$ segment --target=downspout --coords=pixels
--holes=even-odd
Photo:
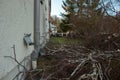
[[[34,0],[34,48],[36,51],[36,55],[38,55],[40,48],[40,0]]]
[[[31,56],[32,60],[32,67],[33,69],[37,68],[37,61],[40,50],[40,0],[34,0],[34,50]]]

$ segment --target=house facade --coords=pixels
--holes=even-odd
[[[51,10],[50,6],[51,8],[51,0],[43,0],[43,3],[39,5],[41,5],[40,10],[40,27],[41,25],[40,30],[40,38],[41,36],[40,40],[41,38],[40,43],[42,48],[44,45],[45,43],[46,45],[46,43],[49,39],[49,34],[50,22],[50,18],[49,20],[50,16],[50,11],[51,13],[50,9]]]
[[[50,28],[51,32],[50,35],[52,36],[56,36],[57,32],[57,27],[55,25],[51,24],[50,23]]]
[[[35,37],[34,31],[35,33],[34,28],[35,21],[34,16],[35,18],[34,11],[34,1],[36,0],[0,0],[0,80],[20,80],[22,76],[23,80],[24,80],[23,74],[20,74],[20,72],[24,70],[22,66],[18,64],[15,60],[17,60],[20,64],[24,65],[27,69],[28,71],[31,67],[31,54],[34,50],[34,35]],[[39,0],[40,4],[40,15],[39,19],[40,19],[39,23],[40,39],[40,46],[41,48],[45,46],[46,43],[49,39],[49,32],[48,34],[49,28],[49,23],[50,5],[50,0]]]

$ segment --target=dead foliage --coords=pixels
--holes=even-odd
[[[48,54],[39,58],[39,62],[38,63],[39,67],[37,68],[43,69],[42,78],[46,80],[119,80],[120,74],[119,70],[120,64],[119,65],[120,57],[120,52],[116,50],[108,51],[101,51],[96,49],[96,50],[89,49],[85,47],[81,46],[74,46],[70,45],[68,46],[64,45],[59,48],[54,47],[50,48],[46,47]],[[41,76],[41,74],[39,74],[39,79]]]
[[[25,80],[43,80],[41,79],[48,80],[119,80],[120,74],[119,68],[120,68],[120,46],[120,35],[116,33],[106,34],[101,33],[93,36],[89,36],[85,41],[84,45],[68,45],[60,43],[59,42],[59,46],[53,45],[51,44],[45,48],[47,55],[41,56],[39,57],[38,62],[38,70],[34,70],[28,74],[28,78]]]
[[[37,70],[34,70],[28,74],[28,78],[25,80],[119,80],[120,74],[119,67],[120,69],[120,52],[119,48],[120,40],[120,35],[116,33],[112,33],[110,34],[101,34],[88,37],[87,41],[85,41],[84,45],[68,45],[60,43],[59,42],[59,46],[53,45],[51,44],[45,48],[46,52],[47,55],[41,56],[39,57],[38,62],[38,66]]]
[[[119,50],[120,48],[120,35],[117,33],[112,33],[110,34],[100,34],[88,37],[85,42],[86,43],[84,43],[87,48],[93,49],[106,50]]]

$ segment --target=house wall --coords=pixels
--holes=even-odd
[[[49,22],[50,14],[51,7],[50,3],[51,1],[50,0],[46,0],[45,4],[46,3],[45,15],[46,15],[45,25],[46,23],[46,31],[45,29],[46,33],[46,41],[49,41],[50,36],[49,33],[50,35],[49,30],[50,26]]]
[[[30,67],[30,53],[33,51],[33,46],[28,46],[24,45],[24,41],[23,40],[24,34],[32,33],[31,38],[33,42],[33,22],[34,4],[34,0],[0,0],[0,80],[12,80],[12,78],[14,78],[16,73],[18,73],[18,64],[12,59],[8,57],[4,57],[7,56],[15,57],[14,56],[13,48],[10,48],[14,46],[12,45],[15,45],[15,51],[17,59],[20,62],[24,61],[23,62],[22,64],[25,65],[29,64],[27,67]]]
[[[45,18],[45,15],[44,10],[45,2],[44,0],[42,4],[40,4],[40,42],[41,48],[44,46],[45,42],[44,37],[45,39],[45,30],[44,32],[45,26],[45,20],[44,22]]]
[[[31,46],[27,46],[24,44],[23,37],[27,34],[31,33],[31,39],[33,42],[33,38],[34,32],[33,34],[34,26],[34,0],[0,0],[0,80],[20,80],[20,79],[22,75],[21,73],[18,77],[17,74],[21,71],[23,71],[23,67],[19,65],[12,59],[9,57],[13,57],[14,59],[14,52],[13,45],[15,45],[15,47],[16,59],[23,65],[27,67],[27,69],[30,69],[31,63],[31,58],[30,56],[35,47]],[[49,6],[48,0],[43,0],[43,4],[40,5],[40,37],[41,49],[46,43],[46,39],[49,39],[49,33],[48,35],[49,25],[48,15],[49,13]]]
[[[40,11],[40,41],[41,47],[44,47],[46,43],[49,39],[49,32],[48,34],[49,28],[49,18],[48,20],[49,16],[48,17],[49,13],[49,6],[50,8],[49,4],[49,0],[43,0],[43,4],[41,4]]]

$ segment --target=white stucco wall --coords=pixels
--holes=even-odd
[[[45,15],[44,14],[44,4],[45,4],[43,0],[43,4],[39,4],[41,5],[40,8],[40,43],[41,47],[43,47],[45,42],[44,37],[45,37],[44,26]]]
[[[16,75],[19,71],[18,70],[18,65],[15,61],[10,58],[4,56],[9,56],[14,57],[13,50],[13,45],[15,45],[15,49],[17,60],[20,62],[24,61],[23,62],[22,64],[26,65],[29,69],[30,65],[30,54],[31,54],[33,50],[33,46],[28,46],[24,45],[24,41],[23,40],[24,34],[27,34],[32,33],[31,38],[33,42],[33,31],[34,25],[33,27],[34,19],[34,0],[0,0],[0,80],[12,80]],[[46,42],[46,37],[47,39],[49,38],[48,31],[49,27],[48,16],[48,0],[44,0],[43,6],[42,4],[40,7],[40,39],[41,47],[43,47],[44,46]],[[27,58],[25,57],[29,57],[29,59]]]
[[[15,49],[16,53],[17,59],[20,63],[26,56],[29,56],[33,49],[33,46],[26,47],[23,42],[23,38],[25,33],[30,33],[32,34],[31,38],[33,42],[33,11],[34,0],[0,0],[0,80],[4,80],[4,78],[8,75],[10,76],[10,74],[9,73],[14,71],[15,70],[14,68],[18,65],[14,62],[15,61],[9,58],[5,58],[4,56],[13,56],[11,57],[15,56],[13,54],[13,49],[11,48],[14,44],[16,49],[16,51]],[[11,76],[12,77],[14,77],[14,75]],[[11,80],[11,79],[12,78],[8,79]]]
[[[48,17],[49,9],[48,10],[49,6],[47,5],[49,5],[48,0],[44,0],[43,3],[42,5],[41,3],[40,12],[40,43],[42,47],[46,44],[47,39],[49,39],[49,32],[48,34],[49,27],[49,23],[48,19],[49,15]]]
[[[49,11],[50,7],[49,4],[49,0],[46,0],[45,4],[46,2],[45,6],[46,8],[45,13],[46,17],[45,15],[46,19],[45,22],[46,26],[45,24],[46,29],[45,30],[46,34],[46,38],[48,41],[50,37],[49,34],[49,25],[50,27],[49,20]]]

